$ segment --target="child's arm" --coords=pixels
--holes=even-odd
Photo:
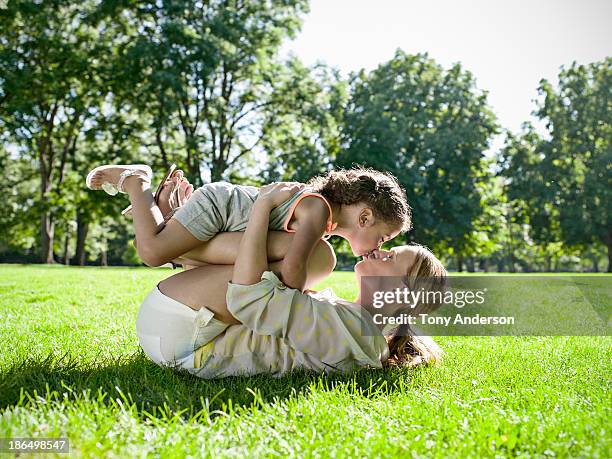
[[[303,290],[305,286],[307,278],[307,271],[308,261],[312,253],[315,246],[324,234],[329,212],[328,208],[320,198],[312,197],[306,197],[300,203],[295,211],[295,216],[298,223],[298,227],[290,246],[283,260],[280,276],[284,284],[292,288]]]
[[[251,211],[246,230],[241,240],[233,272],[232,283],[247,285],[255,284],[259,282],[264,271],[268,270],[267,249],[267,242],[269,219],[271,210],[289,198],[305,185],[301,184],[289,183],[274,183],[261,188]]]

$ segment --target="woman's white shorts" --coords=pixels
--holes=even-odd
[[[197,311],[163,294],[156,286],[144,300],[139,309],[136,325],[136,329],[141,347],[150,359],[160,366],[170,366],[183,368],[189,370],[194,369],[195,350],[210,342],[225,330],[229,325],[215,318],[213,312],[203,307]]]

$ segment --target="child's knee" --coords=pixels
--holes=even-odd
[[[311,256],[311,265],[312,269],[309,269],[309,274],[311,273],[316,277],[321,279],[327,277],[334,269],[336,265],[336,255],[331,245],[326,241],[320,240],[315,247]]]
[[[156,248],[154,243],[147,241],[138,241],[137,246],[136,243],[137,252],[140,258],[147,266],[154,267],[158,267],[170,261],[165,259],[163,255],[157,246]]]

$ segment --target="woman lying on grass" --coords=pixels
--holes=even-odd
[[[240,240],[234,265],[207,265],[179,273],[161,282],[147,297],[141,306],[137,321],[137,331],[143,351],[157,364],[180,367],[199,377],[206,378],[263,373],[278,375],[297,369],[309,369],[317,371],[349,371],[357,367],[381,367],[390,363],[413,366],[418,364],[434,362],[440,357],[440,350],[431,339],[412,335],[409,327],[404,325],[390,329],[375,324],[372,318],[373,306],[360,295],[354,303],[335,297],[325,298],[287,287],[276,276],[283,261],[268,262],[268,235],[268,223],[271,210],[301,189],[304,185],[280,183],[266,186],[261,189],[253,206],[246,231],[229,235]],[[356,276],[406,276],[428,280],[431,288],[442,288],[447,272],[433,254],[422,246],[401,246],[389,251],[376,251],[355,265]],[[321,241],[312,255],[309,276],[334,261],[325,242]],[[414,309],[401,305],[390,305],[387,314],[426,313],[432,305],[420,304]],[[219,234],[218,244],[226,234]],[[283,237],[294,237],[285,233]]]
[[[137,321],[137,330],[141,345],[148,356],[159,365],[177,365],[201,377],[210,377],[267,372],[278,374],[297,368],[326,369],[347,369],[357,365],[379,366],[391,362],[410,365],[437,360],[440,351],[431,340],[411,336],[411,330],[405,326],[379,331],[368,312],[362,315],[359,305],[339,298],[305,294],[287,287],[273,272],[280,273],[286,265],[286,255],[292,251],[295,236],[286,232],[270,231],[264,224],[257,247],[270,271],[258,273],[262,280],[255,286],[267,286],[275,292],[284,291],[283,303],[265,304],[257,318],[292,318],[279,330],[262,323],[242,322],[243,314],[227,309],[228,285],[234,270],[233,264],[244,251],[241,241],[244,233],[236,232],[220,233],[187,254],[191,258],[211,263],[173,276],[160,283],[142,304]],[[161,226],[170,213],[190,198],[192,188],[179,172],[161,185],[159,208],[150,190],[150,171],[122,173],[127,169],[121,166],[104,166],[102,175],[90,174],[89,187],[100,188],[106,180],[115,186],[121,191],[125,190],[130,196],[136,230],[151,223]],[[403,246],[388,252],[374,250],[356,266],[357,274],[369,275],[426,277],[438,288],[444,282],[445,272],[438,260],[427,250],[418,246]],[[311,286],[329,275],[335,266],[335,255],[327,241],[318,240],[306,265],[306,286]],[[275,195],[267,191],[265,202],[274,204],[268,211],[268,223],[271,210],[303,193],[302,185]],[[401,201],[402,193],[398,193],[394,181],[382,175],[374,188],[383,200],[386,192],[396,201]],[[375,222],[372,209],[353,204],[359,227],[364,222],[363,232],[370,233]],[[364,177],[354,176],[349,181],[363,180],[368,187],[372,177],[367,171]],[[409,216],[409,210],[400,203],[400,215]],[[421,305],[413,313],[426,312],[428,305]],[[372,306],[358,299],[367,311],[372,311]],[[296,324],[295,317],[303,317]],[[250,212],[251,221],[256,213]],[[338,339],[345,339],[339,346]]]

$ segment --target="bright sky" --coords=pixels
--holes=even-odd
[[[554,83],[562,64],[568,65],[575,60],[580,63],[590,63],[612,55],[612,0],[454,0],[311,0],[311,11],[305,18],[302,30],[295,40],[285,45],[284,52],[294,52],[306,65],[321,61],[341,70],[344,76],[362,68],[369,70],[390,59],[398,47],[408,53],[426,52],[446,68],[458,61],[475,75],[478,87],[489,91],[489,102],[503,127],[518,131],[523,121],[530,120],[540,78],[546,78]]]

